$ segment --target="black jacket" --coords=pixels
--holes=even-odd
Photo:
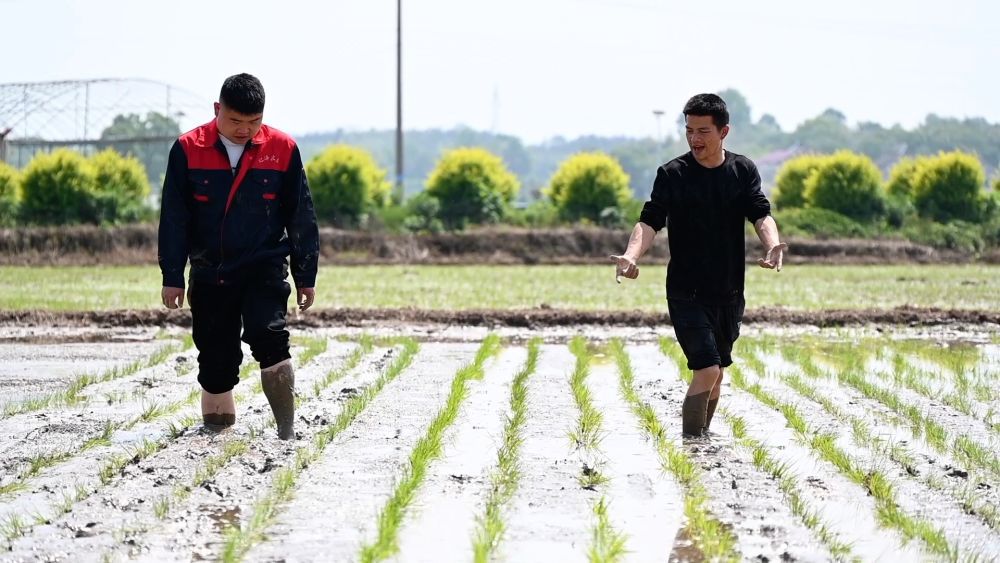
[[[238,281],[241,277],[265,270],[280,271],[290,254],[292,278],[298,288],[314,288],[318,265],[319,241],[315,213],[299,150],[291,137],[266,125],[248,142],[234,174],[214,120],[181,136],[172,147],[163,186],[158,239],[158,259],[165,287],[184,287],[184,267],[189,258],[191,265],[190,277],[193,281],[223,285]]]

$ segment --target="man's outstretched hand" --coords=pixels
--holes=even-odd
[[[300,311],[305,311],[314,303],[315,297],[315,288],[297,288],[297,304]]]
[[[788,247],[786,243],[779,243],[768,250],[764,258],[758,260],[758,265],[763,268],[774,269],[780,272],[782,268],[783,255]]]
[[[610,258],[616,265],[616,270],[615,279],[617,283],[621,284],[621,276],[630,279],[636,279],[639,274],[639,269],[635,261],[630,257],[622,255],[611,255]]]
[[[184,303],[184,288],[171,287],[163,286],[161,292],[161,302],[169,309],[173,309],[182,308]]]

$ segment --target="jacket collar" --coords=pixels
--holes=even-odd
[[[195,139],[195,145],[201,147],[212,147],[219,144],[220,135],[216,120],[214,119],[198,128],[198,133]],[[250,143],[253,146],[265,144],[271,137],[270,128],[266,125],[262,125],[257,134],[252,138]]]

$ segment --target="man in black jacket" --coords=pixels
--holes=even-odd
[[[765,251],[765,256],[757,262],[762,267],[780,271],[786,244],[780,243],[777,227],[770,213],[770,204],[762,192],[759,173],[750,159],[723,149],[722,144],[729,131],[729,115],[724,101],[715,94],[702,94],[691,97],[684,109],[687,141],[691,151],[658,168],[651,196],[633,230],[624,254],[610,257],[616,264],[616,277],[636,278],[639,272],[637,261],[649,249],[657,232],[666,226],[670,253],[666,283],[669,314],[677,339],[694,374],[682,407],[682,426],[684,434],[699,436],[708,430],[719,399],[724,368],[732,364],[732,347],[739,334],[745,304],[743,295],[745,266],[744,218],[753,224]]]
[[[245,73],[226,78],[215,106],[215,119],[181,136],[171,149],[163,187],[159,229],[159,263],[163,278],[162,301],[167,308],[182,308],[185,296],[184,269],[189,259],[191,264],[187,294],[193,320],[193,339],[197,348],[204,424],[223,428],[235,423],[234,389],[242,360],[241,339],[248,344],[261,369],[262,386],[276,419],[279,438],[294,439],[294,377],[285,320],[290,287],[286,280],[290,267],[300,310],[308,309],[314,302],[319,246],[315,213],[300,153],[293,138],[262,123],[264,91],[259,79]]]

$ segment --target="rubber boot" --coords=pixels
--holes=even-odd
[[[226,428],[235,424],[235,405],[232,390],[224,393],[212,394],[202,389],[201,405],[203,416],[203,423],[206,427],[217,430]]]
[[[707,412],[705,430],[707,433],[710,427],[719,399],[717,396],[716,398],[708,400],[707,405]]]
[[[682,408],[682,430],[685,435],[697,437],[703,436],[707,423],[707,413],[710,391],[706,391],[695,395],[686,395]]]
[[[291,360],[289,359],[261,371],[262,387],[273,413],[276,423],[279,440],[291,440],[295,439],[294,426],[294,411],[295,407],[294,392],[294,373]]]

